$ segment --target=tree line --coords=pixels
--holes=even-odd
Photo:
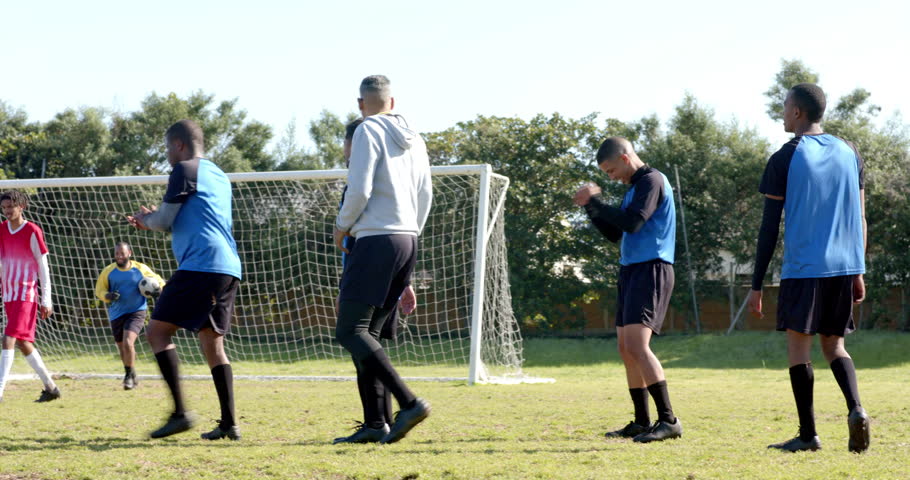
[[[677,245],[677,285],[672,302],[679,311],[692,311],[692,298],[686,282],[691,272],[696,279],[696,297],[714,293],[706,278],[725,275],[723,255],[732,256],[742,277],[750,274],[763,203],[757,187],[769,155],[779,147],[734,120],[722,121],[693,95],[686,95],[664,123],[654,115],[631,121],[592,114],[579,118],[540,114],[528,120],[482,115],[439,132],[424,133],[433,165],[488,163],[512,180],[505,211],[513,307],[522,325],[543,331],[579,327],[583,321],[578,303],[598,297],[617,277],[619,248],[601,238],[570,199],[581,182],[596,181],[617,204],[626,187],[609,181],[596,167],[593,156],[602,139],[616,134],[630,139],[643,160],[666,174],[676,190],[677,174],[685,210],[691,266],[685,260],[681,228]],[[236,99],[216,102],[214,96],[200,91],[187,96],[149,94],[136,112],[120,113],[92,107],[65,110],[46,122],[30,122],[25,112],[0,101],[0,179],[163,174],[168,170],[162,134],[175,119],[191,118],[200,123],[206,136],[208,156],[228,172],[343,168],[342,144],[345,123],[351,119],[324,110],[307,128],[314,147],[298,146],[293,121],[272,147],[268,147],[275,135],[270,126],[249,118]],[[910,288],[910,175],[910,133],[900,117],[880,119],[881,108],[870,102],[870,92],[858,88],[838,99],[829,98],[823,129],[854,142],[865,160],[868,233],[867,278],[873,323],[887,321],[881,302],[889,287]],[[783,99],[789,87],[801,82],[825,83],[807,66],[799,60],[784,60],[766,93],[768,116],[781,120]],[[779,264],[781,247],[771,271]]]

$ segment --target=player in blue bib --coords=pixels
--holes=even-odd
[[[173,252],[179,266],[158,301],[148,328],[147,335],[162,374],[171,392],[175,407],[174,412],[164,426],[151,433],[151,438],[161,438],[188,430],[194,425],[193,416],[186,411],[180,387],[177,352],[171,338],[180,327],[197,333],[215,385],[221,409],[221,419],[215,429],[202,435],[203,439],[214,440],[226,437],[236,441],[241,437],[234,410],[233,377],[231,365],[224,350],[223,339],[230,327],[236,294],[241,275],[241,265],[232,231],[232,193],[230,181],[221,169],[203,156],[203,134],[201,128],[191,120],[182,120],[169,127],[166,136],[168,161],[173,168],[162,204],[154,211],[141,206],[139,212],[128,220],[137,228],[171,232]]]
[[[148,307],[146,297],[139,292],[138,284],[145,277],[155,278],[163,288],[165,281],[147,266],[131,258],[133,253],[130,245],[126,242],[119,242],[115,245],[114,254],[115,261],[104,268],[96,281],[95,294],[97,298],[106,304],[114,340],[118,348],[125,371],[125,375],[122,384],[125,390],[131,390],[138,385],[134,369],[135,357],[135,340],[145,325]]]
[[[814,334],[819,333],[823,353],[845,398],[848,410],[849,451],[863,453],[869,446],[869,418],[860,403],[854,364],[845,348],[844,336],[854,330],[853,305],[861,302],[865,295],[863,275],[865,268],[866,223],[864,212],[864,187],[863,160],[852,143],[823,132],[821,122],[826,104],[825,93],[815,84],[799,84],[790,89],[784,104],[784,128],[796,136],[769,158],[759,189],[766,197],[759,237],[751,290],[748,301],[750,311],[762,316],[762,283],[777,241],[782,212],[785,211],[784,255],[777,312],[777,330],[787,331],[789,372],[800,424],[799,437],[768,447],[792,452],[819,449],[821,444],[816,432],[813,405],[814,374],[810,358]]]
[[[620,137],[611,137],[604,141],[597,152],[598,167],[611,178],[630,185],[619,207],[608,205],[602,197],[600,188],[592,184],[584,186],[575,194],[574,202],[584,207],[593,224],[612,242],[621,241],[620,272],[617,289],[616,327],[619,350],[625,366],[630,396],[633,402],[635,418],[623,428],[606,433],[607,438],[631,438],[639,444],[681,437],[682,433],[681,421],[673,414],[663,368],[649,346],[652,335],[660,332],[675,281],[674,270],[676,223],[672,189],[666,177],[660,172],[643,163],[628,140]],[[653,396],[659,419],[652,426],[648,409],[648,396]]]

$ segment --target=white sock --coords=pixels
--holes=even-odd
[[[41,357],[37,349],[33,349],[32,353],[25,358],[29,364],[37,374],[45,386],[46,390],[50,391],[54,390],[56,386]]]
[[[8,380],[13,362],[15,349],[11,349],[7,350],[5,349],[0,352],[0,398],[2,398],[7,380]]]

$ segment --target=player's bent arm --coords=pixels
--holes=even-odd
[[[778,197],[767,195],[764,204],[763,216],[758,238],[752,282],[752,290],[757,291],[761,291],[764,278],[769,264],[775,250],[779,235],[780,225],[784,204],[783,197]]]
[[[181,203],[174,203],[162,202],[158,209],[145,216],[143,222],[145,226],[152,230],[165,232],[170,231],[176,217],[179,212],[182,205]]]
[[[596,217],[591,218],[592,223],[598,230],[603,235],[612,243],[617,243],[622,237],[623,232],[617,227]]]
[[[345,193],[342,206],[336,219],[335,226],[339,231],[348,232],[362,214],[372,193],[373,181],[376,165],[382,153],[378,143],[369,130],[368,126],[364,123],[355,133],[352,143],[352,151],[347,178],[347,189]]]
[[[116,263],[112,263],[103,269],[96,282],[95,289],[95,294],[98,299],[105,303],[110,303],[110,300],[106,296],[110,290],[109,277],[110,273],[113,269]]]
[[[585,208],[591,218],[596,218],[609,223],[628,233],[637,233],[643,227],[645,220],[641,215],[608,205],[601,196],[592,196]]]

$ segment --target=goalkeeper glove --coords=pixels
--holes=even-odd
[[[110,302],[117,301],[120,297],[120,293],[116,291],[106,293],[105,298],[110,301],[112,301]]]

